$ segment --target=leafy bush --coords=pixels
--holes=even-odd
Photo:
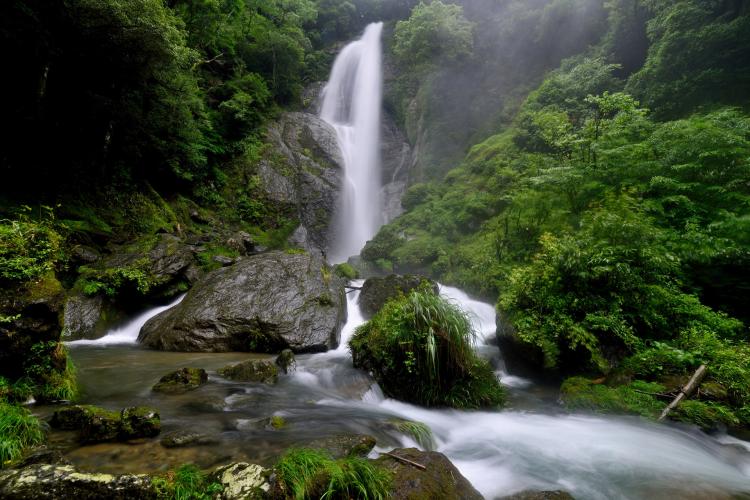
[[[572,377],[565,380],[561,387],[561,399],[567,408],[609,413],[631,413],[651,418],[656,418],[667,404],[658,400],[652,395],[646,393],[658,393],[664,391],[665,387],[658,384],[636,381],[630,385],[611,387],[601,384],[594,383],[590,380],[582,377]]]
[[[298,500],[312,499],[347,498],[382,500],[388,497],[391,481],[390,474],[365,459],[352,457],[335,460],[323,450],[302,449],[289,449],[282,457],[275,467],[279,477],[279,481],[288,496]]]
[[[61,257],[61,247],[63,239],[51,226],[48,222],[35,222],[24,216],[19,220],[0,220],[0,282],[12,283],[33,280],[53,270],[56,263]]]
[[[24,408],[0,401],[0,468],[21,457],[24,450],[28,447],[40,444],[45,440],[45,434],[41,422]]]
[[[371,370],[386,393],[395,397],[430,406],[449,406],[463,408],[473,408],[499,405],[504,402],[505,393],[488,364],[477,357],[473,350],[475,332],[469,318],[458,306],[441,298],[429,289],[421,289],[391,300],[369,321],[358,328],[350,343],[355,365]]]

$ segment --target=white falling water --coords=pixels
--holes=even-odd
[[[358,254],[366,242],[374,236],[382,223],[381,177],[380,166],[380,123],[382,92],[381,41],[382,23],[373,23],[367,26],[362,38],[347,45],[336,58],[329,81],[324,90],[320,117],[335,128],[345,167],[345,173],[340,204],[334,223],[334,233],[329,258],[334,263],[346,261],[348,257]]]
[[[147,321],[153,317],[175,306],[181,302],[185,295],[183,294],[169,304],[152,308],[145,311],[123,325],[110,331],[104,337],[94,340],[84,339],[68,342],[67,345],[95,345],[102,346],[120,344],[136,344],[140,330]]]

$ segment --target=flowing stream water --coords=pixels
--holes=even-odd
[[[556,402],[556,390],[506,373],[495,339],[495,308],[455,288],[441,285],[441,294],[470,313],[478,332],[477,351],[491,362],[510,393],[508,409],[493,411],[467,411],[428,409],[385,398],[369,375],[353,367],[347,344],[357,326],[364,322],[358,304],[358,291],[347,294],[348,316],[339,347],[326,353],[297,356],[297,369],[273,385],[230,382],[215,374],[218,368],[237,361],[268,356],[243,353],[210,354],[148,351],[135,344],[139,328],[151,317],[180,301],[144,312],[129,323],[97,341],[72,342],[70,352],[78,367],[84,402],[115,409],[133,405],[148,405],[160,409],[164,433],[180,429],[202,434],[201,446],[167,449],[154,440],[136,444],[111,443],[74,447],[71,435],[56,433],[53,438],[70,449],[66,457],[79,468],[104,472],[155,472],[189,461],[204,467],[240,460],[270,465],[285,448],[347,433],[366,433],[376,436],[380,452],[398,446],[419,446],[412,438],[397,431],[393,420],[415,420],[429,425],[435,438],[432,448],[445,454],[487,499],[527,489],[564,489],[579,499],[624,499],[731,498],[735,493],[750,492],[750,444],[729,436],[709,436],[691,427],[652,423],[639,418],[564,413]],[[352,232],[341,241],[334,259],[357,253],[378,228],[378,190],[375,178],[355,170],[377,166],[377,137],[380,103],[380,36],[381,24],[369,25],[362,39],[345,47],[335,63],[321,115],[336,127],[347,162],[348,196],[340,224]],[[209,372],[209,383],[185,395],[162,395],[149,390],[162,374],[184,366],[203,367]],[[282,416],[287,424],[279,430],[269,424],[269,416]]]

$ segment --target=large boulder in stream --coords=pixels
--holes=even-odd
[[[337,345],[341,329],[346,318],[346,305],[343,282],[335,276],[319,255],[314,254],[274,251],[238,259],[237,264],[215,270],[207,275],[192,288],[181,303],[149,320],[140,331],[139,341],[148,347],[172,351],[225,352],[230,351],[277,352],[287,347],[296,352],[320,352]]]
[[[482,496],[458,470],[445,455],[437,452],[421,451],[415,448],[393,449],[390,455],[383,455],[376,460],[376,464],[383,467],[392,473],[393,479],[391,497],[403,500],[439,499],[444,500],[482,500]],[[419,468],[409,462],[421,465],[424,469]],[[392,455],[399,457],[404,460],[395,459]]]

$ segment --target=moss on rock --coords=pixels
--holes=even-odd
[[[241,363],[224,367],[218,370],[219,375],[230,380],[246,382],[256,382],[268,384],[275,384],[278,380],[278,376],[279,368],[274,362],[265,360],[250,360]]]
[[[170,394],[179,394],[196,389],[203,384],[207,382],[208,376],[204,369],[196,368],[190,368],[186,367],[163,376],[158,383],[153,386],[152,391]]]

